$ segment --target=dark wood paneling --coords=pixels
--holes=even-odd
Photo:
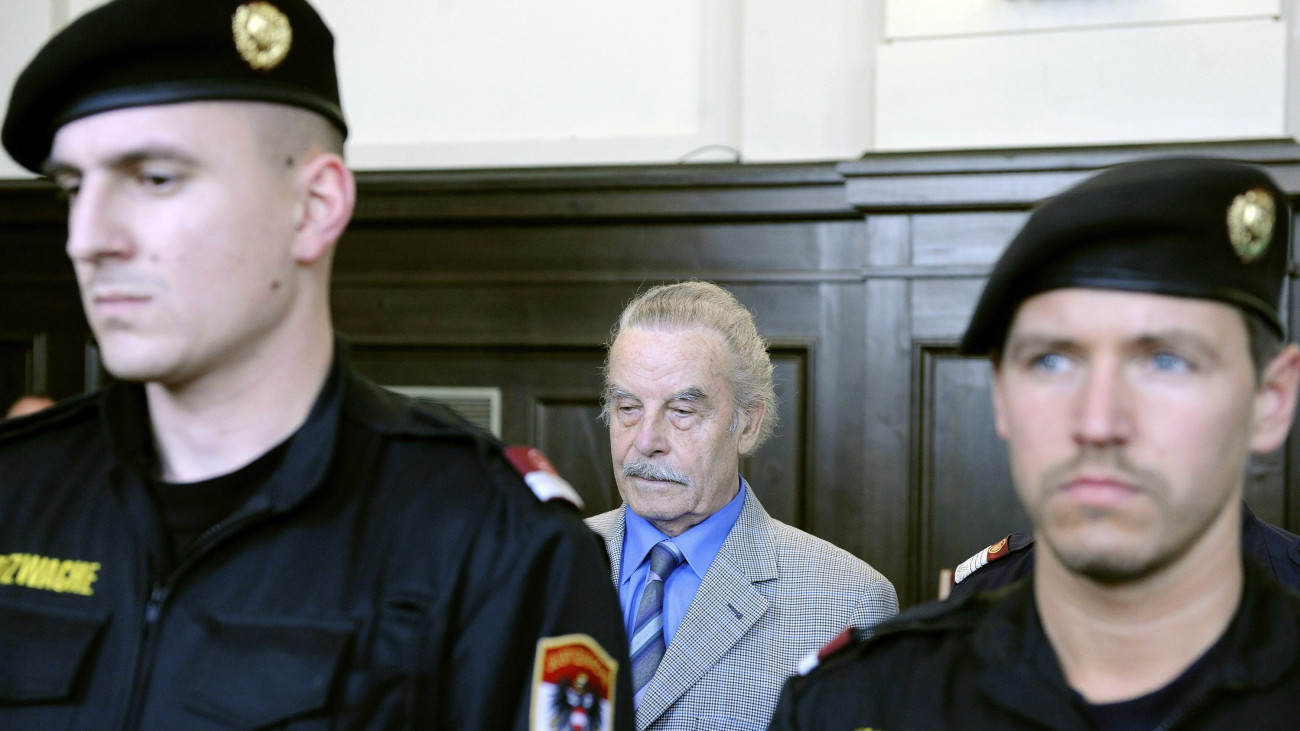
[[[918,344],[913,366],[918,378],[913,390],[919,411],[913,418],[916,425],[913,454],[919,472],[917,530],[921,551],[916,558],[917,580],[924,589],[927,582],[936,587],[939,569],[952,567],[1011,531],[1030,531],[1030,525],[1012,486],[1005,447],[995,433],[990,385],[991,369],[987,360],[958,357],[952,347]]]
[[[733,276],[786,281],[803,277],[859,274],[853,243],[861,238],[861,222],[855,220],[806,222],[723,222],[704,227],[696,223],[648,221],[629,227],[628,222],[600,222],[577,225],[555,224],[520,227],[444,223],[430,230],[370,224],[351,228],[337,255],[335,282],[342,285],[368,285],[375,279],[409,281],[413,284],[498,282],[609,281],[641,280],[650,272],[734,272]],[[744,241],[744,257],[738,257],[733,244]]]
[[[5,410],[23,395],[47,392],[47,339],[43,334],[32,336],[0,334],[0,408]]]
[[[788,523],[802,526],[804,502],[808,497],[807,431],[810,385],[808,369],[809,353],[805,348],[783,348],[778,346],[771,349],[778,406],[778,423],[772,437],[759,450],[742,459],[741,470],[771,516]]]
[[[352,339],[359,368],[386,385],[500,386],[505,442],[538,444],[597,511],[616,505],[606,429],[597,420],[604,339],[623,305],[645,286],[692,277],[722,282],[754,311],[760,330],[773,344],[782,423],[778,436],[741,465],[771,514],[847,548],[893,579],[905,606],[935,595],[935,573],[1025,523],[1012,497],[1004,449],[992,431],[986,365],[952,354],[991,264],[1035,203],[1104,165],[1154,154],[1198,153],[1235,157],[1265,164],[1292,195],[1300,191],[1300,145],[1279,141],[1259,143],[877,155],[836,165],[697,165],[585,169],[362,173],[357,215],[337,250],[332,298],[335,323]],[[0,182],[1,332],[25,341],[44,334],[47,389],[60,398],[102,381],[62,248],[64,211],[48,183]],[[1257,461],[1247,485],[1247,498],[1261,518],[1300,529],[1300,448],[1294,438],[1282,453]],[[17,361],[23,360],[22,389],[30,388],[24,345],[0,345],[0,384],[17,383]],[[1294,276],[1289,287],[1292,331],[1300,309]]]
[[[522,170],[370,173],[360,176],[364,189],[355,220],[364,225],[369,222],[464,221],[510,221],[519,225],[560,221],[726,220],[741,218],[821,220],[857,217],[854,208],[846,203],[842,189],[843,179],[833,165],[742,165],[702,164],[557,170],[533,169]]]
[[[599,399],[587,394],[569,397],[550,395],[539,399],[534,405],[534,432],[537,438],[531,442],[544,452],[564,477],[577,489],[585,504],[585,515],[592,515],[604,512],[619,506],[621,502],[612,471],[612,460],[607,426],[599,421],[600,406]]]

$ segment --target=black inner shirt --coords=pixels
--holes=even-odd
[[[159,505],[170,546],[172,557],[180,558],[202,534],[236,511],[272,476],[283,460],[290,440],[286,440],[258,458],[232,473],[197,482],[187,483],[170,483],[153,476],[149,481],[151,489]]]
[[[1100,704],[1090,704],[1079,697],[1095,727],[1101,731],[1148,731],[1162,726],[1170,716],[1181,711],[1181,705],[1188,702],[1189,693],[1204,676],[1215,669],[1215,657],[1221,654],[1219,646],[1224,641],[1221,639],[1178,677],[1164,687],[1144,696],[1120,702]]]

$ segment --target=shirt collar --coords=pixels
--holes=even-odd
[[[739,488],[736,496],[721,509],[673,539],[673,543],[681,550],[690,569],[702,579],[740,515],[748,492],[748,486],[742,477],[737,477]],[[633,573],[645,560],[653,546],[669,537],[645,519],[636,514],[625,504],[625,535],[620,571],[620,585],[628,581]]]

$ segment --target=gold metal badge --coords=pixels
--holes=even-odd
[[[1240,259],[1245,263],[1249,263],[1259,258],[1267,249],[1271,241],[1274,227],[1276,207],[1272,195],[1265,189],[1253,189],[1239,195],[1234,199],[1227,212],[1227,223],[1230,242]]]
[[[235,45],[240,55],[254,70],[270,70],[282,62],[289,52],[292,41],[292,31],[288,18],[271,3],[259,1],[242,4],[236,10],[232,20],[232,26]]]

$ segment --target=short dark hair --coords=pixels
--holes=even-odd
[[[248,112],[254,126],[255,137],[262,151],[270,162],[277,166],[291,167],[315,146],[322,151],[344,156],[344,134],[326,118],[312,111],[278,103],[233,101],[224,103],[243,106]]]
[[[1240,308],[1246,326],[1249,351],[1256,378],[1257,384],[1262,378],[1265,369],[1282,350],[1284,346],[1283,338],[1279,336],[1274,328],[1255,312]]]

